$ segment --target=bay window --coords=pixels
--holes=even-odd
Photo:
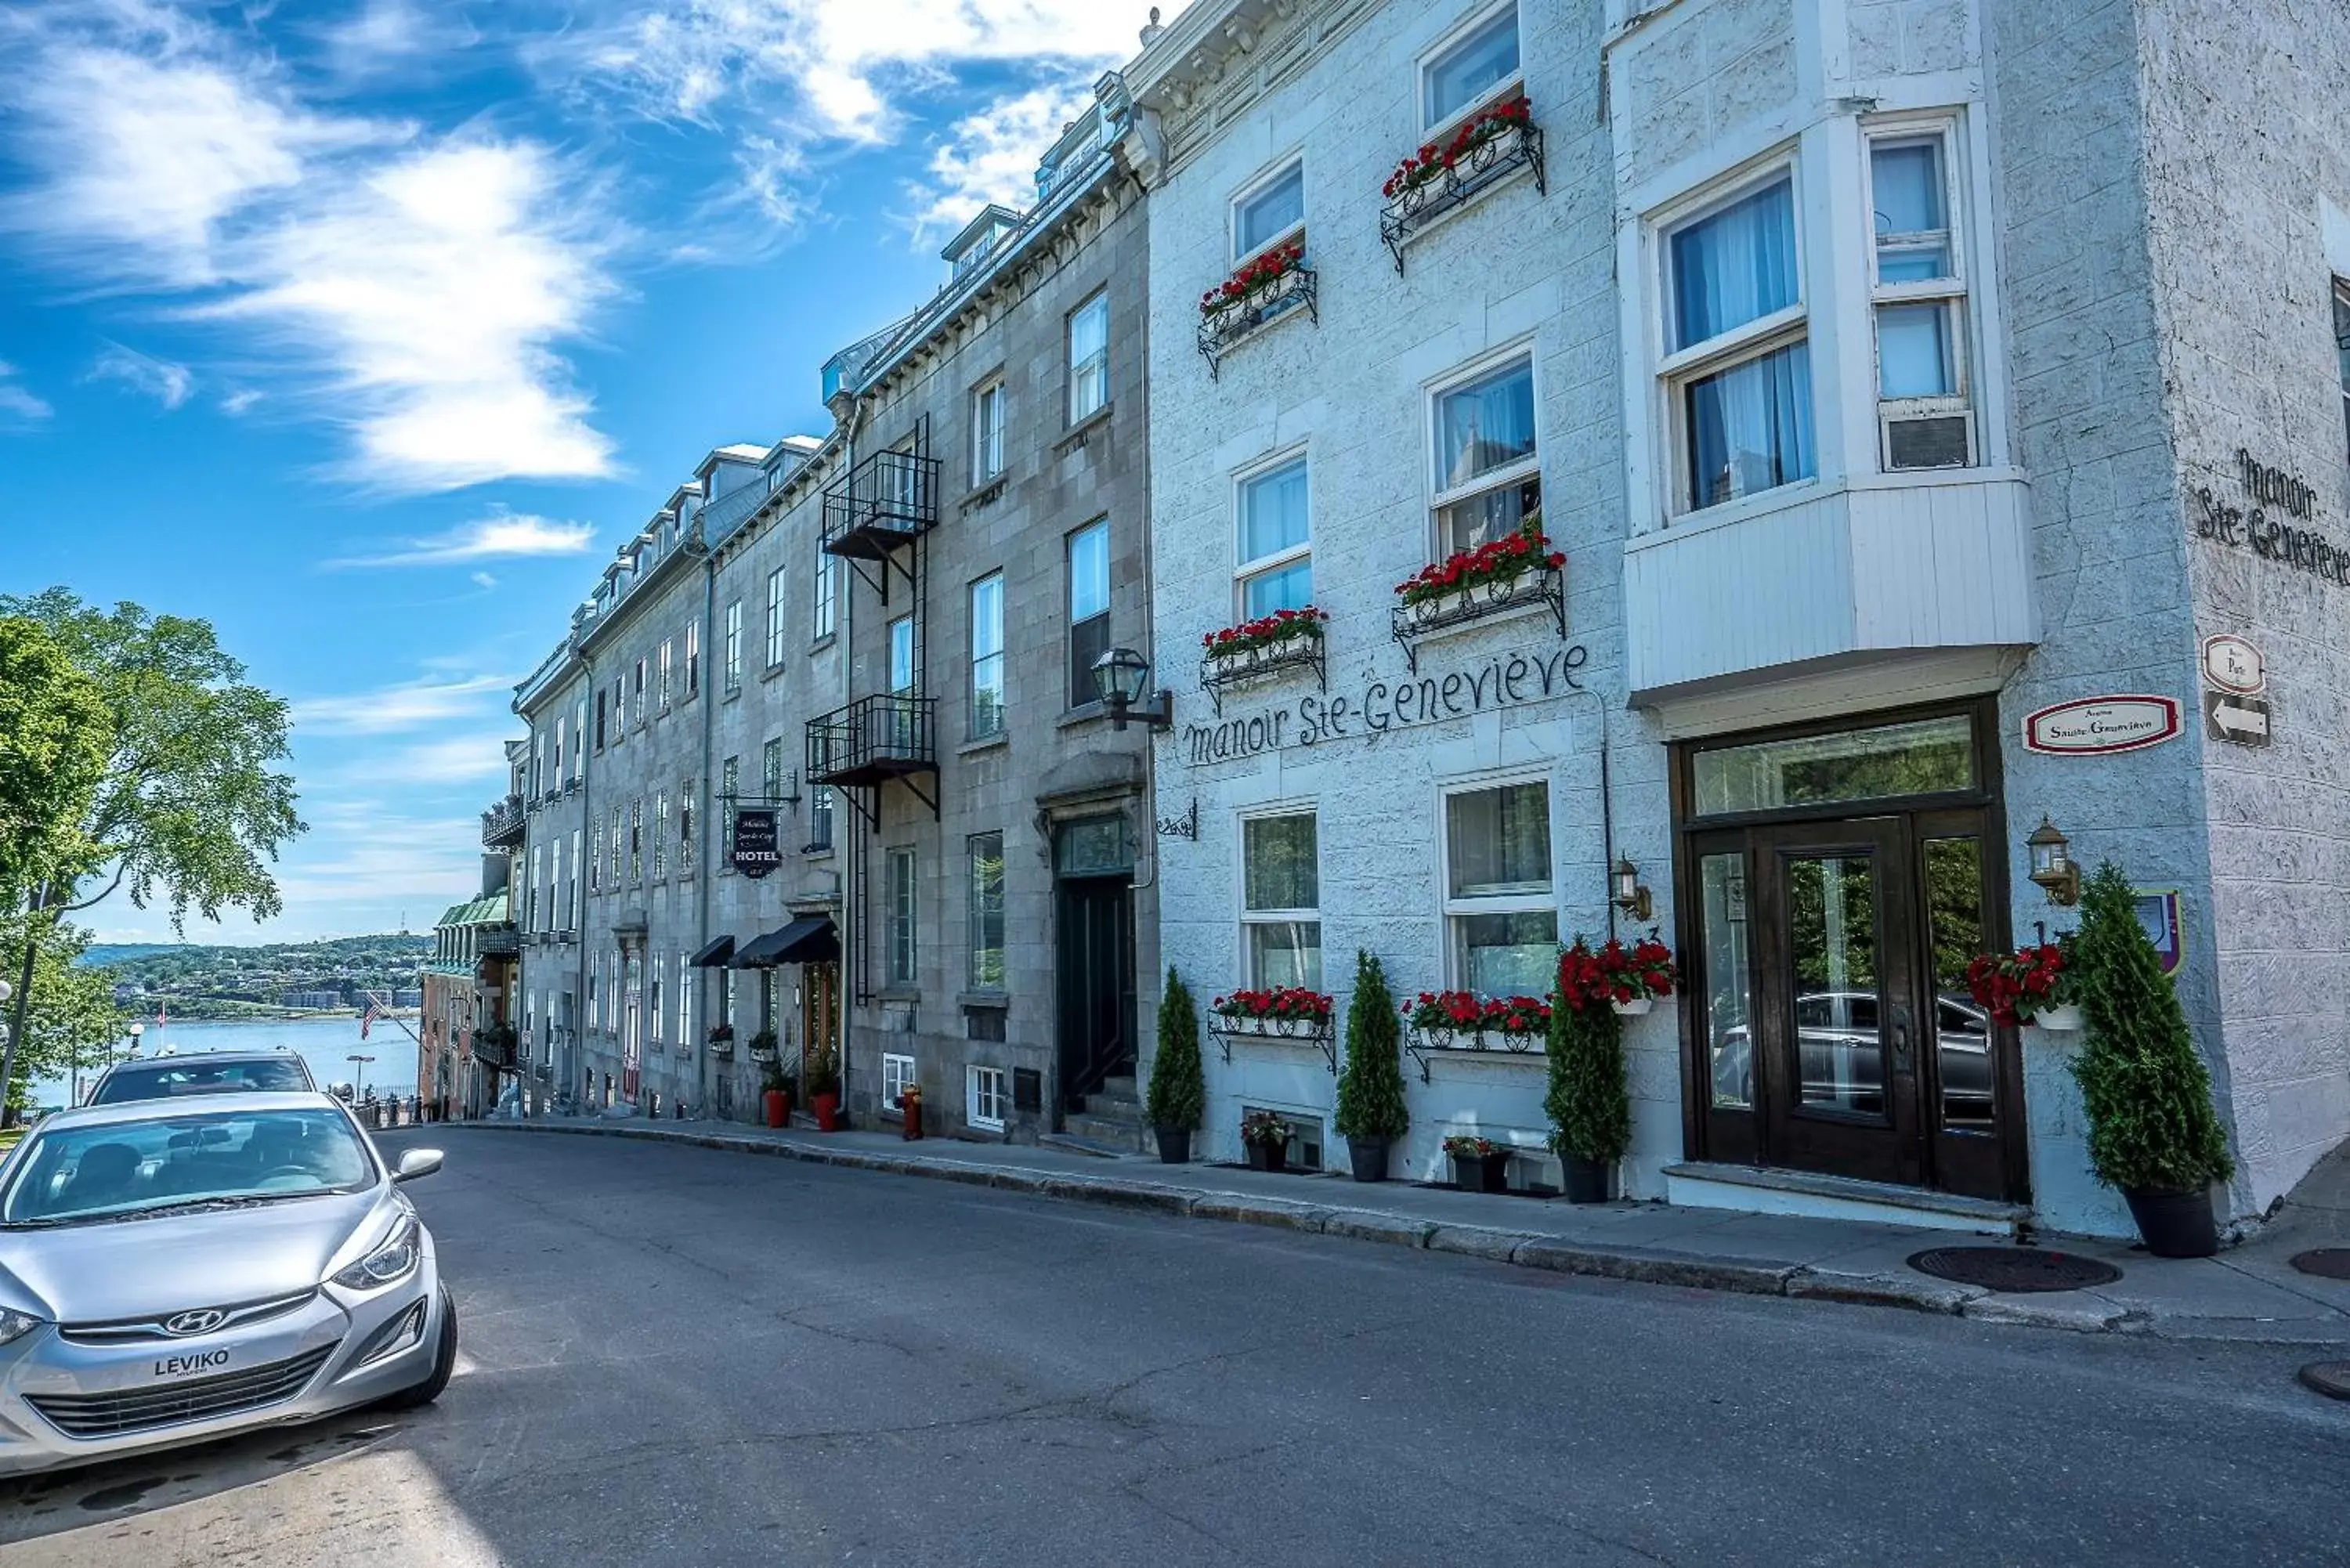
[[[1506,364],[1437,392],[1434,400],[1435,508],[1438,559],[1508,536],[1540,510],[1540,479],[1532,359],[1523,354]]]
[[[1245,818],[1243,823],[1243,931],[1246,983],[1256,988],[1299,986],[1318,992],[1322,989],[1321,929],[1318,914],[1317,817],[1310,811]]]
[[[1455,984],[1486,996],[1544,995],[1552,988],[1558,945],[1558,924],[1551,860],[1548,786],[1539,781],[1453,792],[1445,796],[1446,917]]]
[[[1238,595],[1242,619],[1254,619],[1284,608],[1301,609],[1313,601],[1308,471],[1306,458],[1300,456],[1241,482],[1238,506]]]
[[[1812,477],[1815,471],[1813,400],[1792,169],[1782,168],[1749,189],[1668,230],[1664,241],[1667,357],[1662,367],[1674,424],[1679,512],[1692,512]]]
[[[1965,335],[1966,290],[1950,176],[1951,145],[1948,126],[1875,134],[1867,141],[1872,235],[1872,294],[1884,464],[1887,471],[1970,466],[1975,459]]]

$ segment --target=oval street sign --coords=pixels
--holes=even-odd
[[[2052,754],[2093,755],[2126,752],[2157,744],[2177,736],[2181,732],[2180,705],[2171,698],[2157,695],[2117,695],[2080,699],[2047,707],[2030,714],[2023,722],[2023,742],[2030,752]]]
[[[2204,639],[2201,647],[2201,663],[2206,683],[2216,689],[2239,695],[2253,695],[2266,687],[2264,659],[2257,647],[2242,637],[2232,634],[2220,634]]]

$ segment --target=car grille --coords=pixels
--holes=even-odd
[[[172,1334],[163,1326],[166,1317],[60,1325],[59,1336],[72,1343],[104,1345],[145,1342],[175,1342],[187,1336]],[[212,1334],[255,1324],[289,1314],[308,1303],[318,1293],[315,1291],[306,1291],[293,1295],[220,1309],[224,1314],[220,1324],[205,1332]]]
[[[331,1345],[286,1360],[213,1377],[182,1380],[165,1385],[89,1395],[27,1395],[27,1402],[55,1427],[70,1437],[88,1438],[118,1437],[261,1408],[288,1400],[300,1392],[338,1347]]]

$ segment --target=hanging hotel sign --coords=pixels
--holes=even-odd
[[[2156,695],[2119,695],[2079,699],[2042,709],[2025,718],[2022,736],[2027,750],[2045,754],[2097,755],[2137,750],[2169,740],[2181,733],[2180,704],[2171,698]]]
[[[782,864],[776,812],[773,809],[738,808],[735,813],[730,860],[737,871],[754,879],[767,876]]]
[[[1584,689],[1578,675],[1588,660],[1588,649],[1579,644],[1491,657],[1466,670],[1422,678],[1368,681],[1354,691],[1308,694],[1279,708],[1212,724],[1187,724],[1180,739],[1180,756],[1192,765],[1228,761],[1271,753],[1291,745],[1309,747],[1333,741],[1379,736],[1389,732],[1565,696]]]
[[[2280,521],[2280,515],[2308,521],[2314,518],[2316,491],[2299,476],[2263,463],[2241,448],[2236,454],[2237,483],[2254,504],[2249,509],[2223,502],[2209,485],[2192,490],[2190,527],[2195,536],[2246,551],[2257,558],[2280,563],[2337,586],[2350,586],[2350,552],[2316,531]]]
[[[2238,696],[2259,695],[2266,686],[2264,659],[2259,649],[2246,639],[2233,634],[2220,634],[2207,638],[2201,643],[2201,665],[2206,682],[2211,688]]]

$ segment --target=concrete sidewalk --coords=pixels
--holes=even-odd
[[[1068,1200],[1257,1224],[1474,1256],[1518,1266],[1690,1287],[1897,1306],[2002,1323],[2168,1337],[2322,1345],[2350,1345],[2350,1283],[2302,1275],[2286,1260],[2302,1248],[2344,1243],[2350,1211],[2321,1203],[2298,1207],[2260,1239],[2210,1260],[2159,1260],[2127,1247],[2092,1240],[2049,1239],[2046,1247],[2100,1259],[2122,1270],[2122,1280],[2091,1291],[2005,1295],[1936,1279],[1907,1267],[1906,1259],[1929,1246],[2009,1244],[1941,1231],[1623,1202],[1595,1206],[1326,1176],[1276,1175],[1218,1166],[1095,1158],[1060,1149],[934,1139],[905,1143],[892,1132],[823,1133],[711,1122],[560,1118],[453,1124],[488,1130],[620,1137],[674,1143],[998,1188]],[[2350,1181],[2350,1159],[2337,1159],[2337,1180],[2316,1182],[2328,1192]]]

